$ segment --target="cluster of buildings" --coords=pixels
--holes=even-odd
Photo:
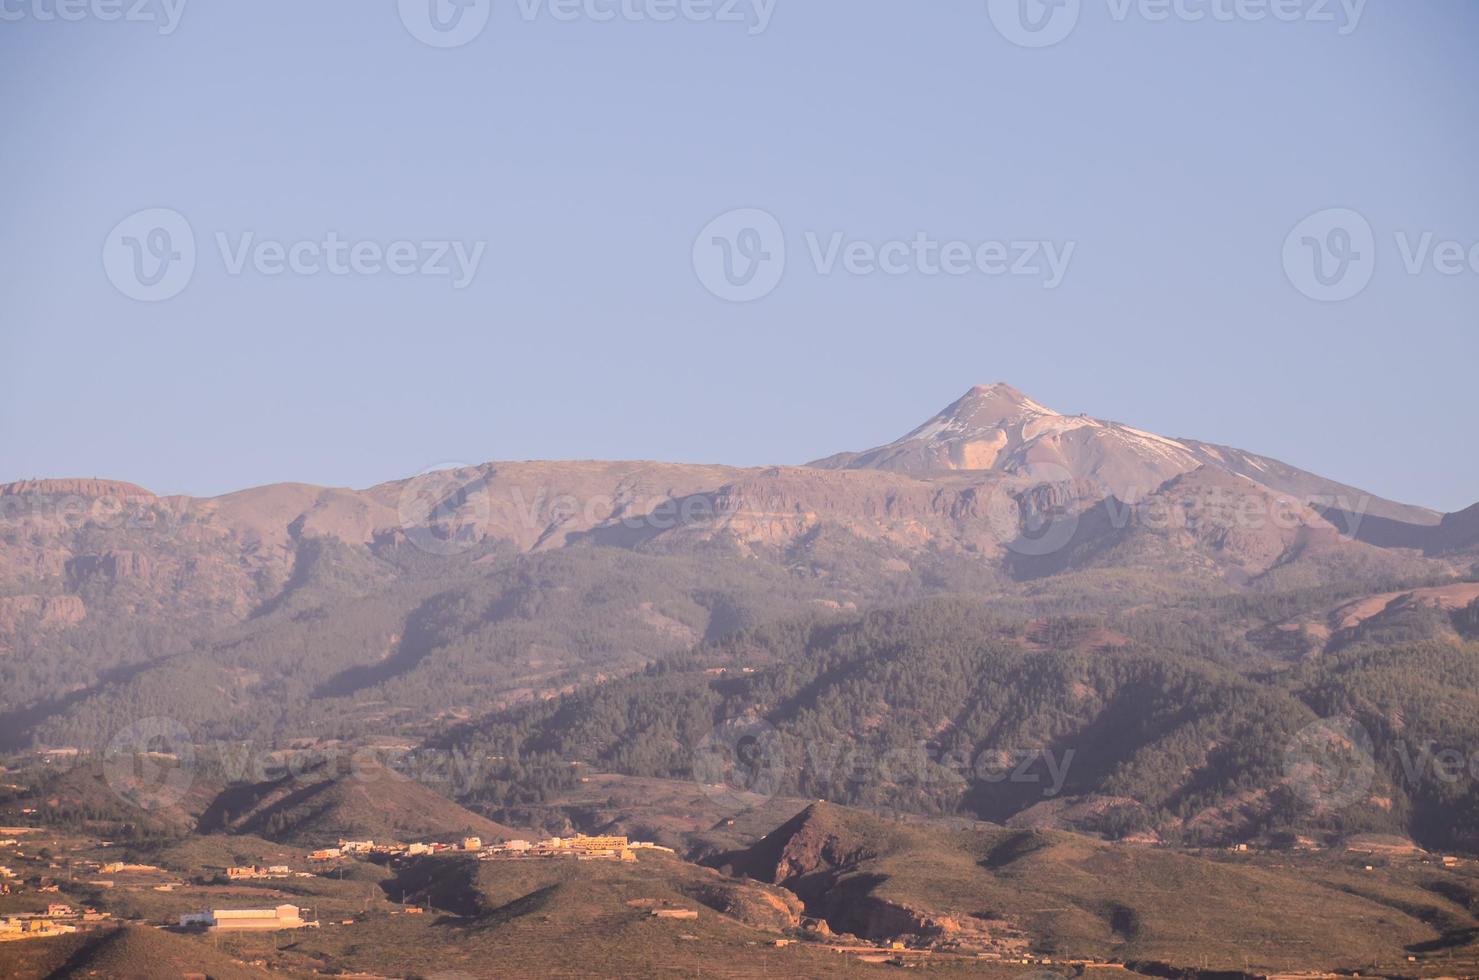
[[[120,861],[102,864],[99,870],[103,874],[117,874],[124,873],[149,874],[162,873],[163,869],[153,865],[130,863]]]
[[[426,843],[396,844],[343,840],[335,847],[326,847],[308,854],[317,863],[349,857],[420,857],[448,853],[475,854],[482,860],[510,860],[528,857],[568,857],[579,860],[636,860],[636,850],[656,850],[674,854],[673,848],[645,841],[634,841],[615,835],[594,837],[578,834],[573,837],[550,837],[540,841],[505,841],[499,844],[484,844],[480,837],[465,837],[457,844]],[[231,872],[243,872],[240,877],[275,877],[275,873],[288,869],[268,868],[265,874],[250,875],[246,872],[262,872],[262,869],[240,868]]]
[[[656,850],[674,853],[672,849],[651,842],[630,840],[625,836],[595,836],[577,835],[569,838],[554,837],[537,841],[517,840],[485,845],[480,837],[469,836],[455,844],[418,842],[412,843],[377,843],[372,840],[340,840],[337,846],[311,852],[310,857],[315,862],[331,861],[347,857],[382,856],[393,858],[428,856],[446,853],[476,853],[482,860],[499,860],[533,858],[550,858],[635,860],[637,850]],[[280,869],[268,868],[269,873]]]
[[[77,925],[40,917],[17,917],[0,918],[0,942],[49,937],[77,932]]]
[[[273,909],[221,909],[185,914],[180,917],[179,927],[189,929],[203,929],[222,932],[233,931],[271,931],[318,927],[319,922],[304,920],[300,907],[285,903]]]
[[[290,867],[283,865],[275,865],[266,867],[252,866],[227,867],[226,876],[229,881],[282,879],[295,876],[312,877],[306,873],[293,871]]]
[[[480,852],[483,848],[483,841],[477,837],[466,837],[458,844],[452,845],[438,842],[388,843],[377,843],[372,840],[354,841],[341,839],[336,847],[322,849],[311,852],[310,859],[319,862],[351,857],[378,855],[395,858],[421,856],[450,852]]]
[[[78,912],[70,906],[62,904],[50,904],[45,914],[24,914],[0,918],[0,942],[49,937],[78,932],[78,927],[74,922],[80,917]]]
[[[500,860],[538,858],[564,858],[582,860],[636,860],[636,850],[658,850],[673,853],[671,849],[650,842],[640,841],[633,842],[624,836],[592,836],[578,835],[571,838],[554,837],[536,842],[517,840],[490,846],[482,850],[482,860]]]
[[[10,866],[0,865],[0,896],[12,894],[12,882],[18,881],[18,875]],[[0,839],[0,847],[17,848],[20,842],[13,836],[8,836]],[[6,828],[0,828],[0,833],[9,834],[26,832],[19,828]],[[24,856],[17,849],[16,856]]]

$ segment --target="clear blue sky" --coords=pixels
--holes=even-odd
[[[518,0],[495,0],[487,29],[457,49],[423,45],[404,26],[395,0],[191,2],[171,34],[150,23],[40,20],[56,0],[4,0],[21,19],[0,22],[0,175],[0,477],[102,475],[197,495],[286,480],[364,486],[450,461],[540,458],[641,458],[745,464],[792,463],[894,439],[977,383],[1006,380],[1050,406],[1255,450],[1395,498],[1451,510],[1479,501],[1474,369],[1479,362],[1479,272],[1407,274],[1394,233],[1479,244],[1479,5],[1457,0],[1369,0],[1354,31],[1334,0],[1335,23],[1148,20],[1122,0],[1083,0],[1077,29],[1051,48],[1019,48],[994,27],[985,0],[777,0],[763,33],[744,23],[525,18]],[[462,290],[443,277],[230,274],[214,237],[320,241],[331,230],[345,240],[486,242],[476,280]],[[806,250],[807,231],[823,239],[1074,242],[1072,264],[1057,290],[1029,277],[819,274]],[[694,237],[714,216],[740,206],[768,210],[784,228],[788,258],[781,284],[762,300],[730,304],[707,292],[693,269]],[[1359,210],[1375,231],[1377,266],[1369,288],[1343,303],[1314,302],[1293,287],[1280,259],[1286,237],[1304,216],[1332,206]],[[126,298],[104,275],[103,244],[124,217],[160,206],[187,216],[200,252],[186,289],[163,303]]]

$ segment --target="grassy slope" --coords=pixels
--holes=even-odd
[[[795,946],[778,950],[771,945],[777,933],[714,910],[696,897],[724,882],[712,873],[664,856],[646,855],[635,865],[600,862],[522,862],[485,864],[469,870],[464,861],[437,859],[462,893],[458,904],[468,914],[384,915],[357,926],[329,926],[301,937],[292,949],[276,954],[258,937],[231,937],[228,945],[240,956],[268,955],[288,967],[328,961],[392,975],[429,975],[443,970],[472,977],[649,977],[653,975],[735,977],[848,977],[871,971],[892,976],[889,967],[866,965],[823,949]],[[1025,977],[1029,971],[981,963],[944,961],[931,965],[931,976]],[[695,920],[659,920],[649,914],[654,906],[698,910]],[[729,882],[728,887],[756,893],[759,886]],[[451,900],[444,892],[433,904]]]
[[[202,973],[216,980],[254,980],[270,976],[267,971],[238,962],[200,938],[171,934],[145,926],[127,926],[106,931],[48,939],[0,944],[0,975],[17,980],[50,977],[105,977],[114,980],[154,980]]]
[[[1477,924],[1465,909],[1431,891],[1425,893],[1401,882],[1363,893],[1343,876],[1216,861],[1147,848],[1109,845],[1065,833],[1000,830],[945,831],[918,825],[902,825],[830,805],[817,805],[748,852],[752,874],[783,868],[801,890],[830,884],[834,894],[823,893],[822,903],[846,901],[832,910],[854,915],[864,899],[874,899],[935,917],[1004,918],[1027,931],[1038,948],[1055,954],[1241,968],[1246,964],[1269,969],[1362,968],[1377,962],[1394,971],[1406,965],[1406,946],[1437,940],[1439,927]]]

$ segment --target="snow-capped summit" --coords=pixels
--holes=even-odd
[[[831,458],[814,464],[831,468],[869,468],[911,472],[950,470],[991,470],[1005,472],[1052,469],[1063,477],[1099,480],[1113,490],[1135,487],[1146,493],[1172,477],[1196,468],[1203,460],[1185,444],[1111,422],[1083,416],[1065,416],[1045,406],[1006,383],[976,386],[933,418],[896,441],[868,451]]]
[[[937,418],[968,419],[971,423],[980,425],[993,424],[1019,416],[1059,416],[1057,412],[1042,405],[1007,383],[1000,382],[992,384],[975,386],[958,400],[946,408]]]
[[[943,471],[980,471],[1019,475],[1052,482],[1070,480],[1080,484],[1080,493],[1096,491],[1125,500],[1141,500],[1171,479],[1204,466],[1246,478],[1278,492],[1291,493],[1308,502],[1324,498],[1337,507],[1369,497],[1361,492],[1262,456],[1194,440],[1169,438],[1117,422],[1081,415],[1061,415],[1005,383],[976,386],[928,421],[893,442],[862,452],[841,454],[809,464],[826,469],[877,469],[921,475]],[[1388,516],[1423,522],[1437,519],[1429,512],[1381,501],[1372,506]]]

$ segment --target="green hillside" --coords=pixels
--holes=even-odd
[[[1258,661],[1234,670],[1246,643],[1227,623],[1250,621],[1246,608],[1198,616],[1025,623],[1000,619],[981,603],[941,600],[856,617],[798,620],[749,630],[643,672],[545,704],[504,712],[455,736],[463,748],[514,759],[515,786],[495,782],[471,798],[485,805],[504,805],[522,787],[558,779],[576,759],[603,771],[668,778],[696,778],[716,740],[754,728],[766,739],[759,791],[921,813],[962,813],[993,821],[1026,820],[1075,800],[1085,803],[1072,825],[1113,837],[1147,833],[1172,841],[1223,843],[1294,830],[1336,836],[1365,830],[1411,834],[1433,846],[1473,846],[1468,824],[1452,822],[1451,814],[1472,812],[1476,797],[1473,780],[1442,782],[1420,754],[1422,745],[1461,748],[1479,737],[1474,695],[1479,646],[1419,642],[1395,648],[1366,643],[1295,668]],[[1308,799],[1291,759],[1325,718],[1348,719],[1371,736],[1368,785],[1336,809]]]

